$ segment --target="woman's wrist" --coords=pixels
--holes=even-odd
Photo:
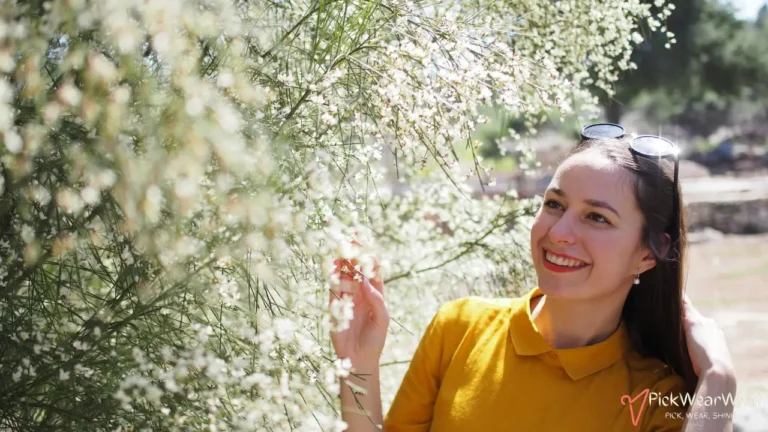
[[[379,357],[373,358],[368,358],[350,359],[351,363],[351,373],[362,374],[369,374],[378,373],[379,369]]]
[[[353,361],[348,376],[339,378],[342,389],[342,394],[348,393],[353,393],[357,395],[365,394],[375,385],[379,385],[379,366],[378,361],[364,360],[366,361]]]
[[[340,379],[340,399],[342,410],[342,417],[350,426],[350,430],[372,430],[381,429],[378,427],[371,429],[372,424],[381,425],[383,421],[380,387],[379,367],[378,363],[367,363],[354,367],[348,376]]]
[[[735,373],[731,367],[723,365],[713,365],[702,373],[700,380],[706,380],[710,382],[716,382],[718,387],[725,389],[729,393],[735,393],[737,389],[737,385]]]
[[[348,376],[340,378],[342,387],[351,388],[357,395],[360,387],[365,388],[366,391],[373,385],[377,385],[379,380],[379,371],[377,366],[375,367],[363,367],[359,369],[353,367]]]

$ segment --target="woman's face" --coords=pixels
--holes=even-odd
[[[652,255],[641,243],[643,217],[637,204],[631,180],[631,174],[596,152],[586,151],[569,158],[558,168],[544,196],[544,202],[536,217],[531,233],[531,251],[540,289],[547,295],[575,299],[585,299],[606,296],[629,290],[638,271],[643,272],[655,265]]]

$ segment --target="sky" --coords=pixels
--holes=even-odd
[[[735,16],[740,19],[749,20],[754,20],[757,16],[759,10],[766,2],[766,0],[725,0],[725,2],[730,3],[735,9]]]

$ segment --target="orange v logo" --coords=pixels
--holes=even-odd
[[[628,395],[622,395],[621,400],[622,405],[627,405],[628,403],[632,420],[633,426],[637,426],[647,400],[649,389],[647,388],[633,398]],[[636,416],[632,403],[633,403],[639,399],[641,397],[641,403],[638,411]]]

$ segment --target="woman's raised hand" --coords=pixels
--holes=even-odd
[[[728,375],[733,375],[733,362],[723,332],[714,320],[703,316],[693,305],[685,294],[683,299],[684,307],[684,326],[688,350],[695,372],[700,378],[704,374],[712,370]]]
[[[329,302],[329,307],[334,300],[342,298],[351,298],[353,303],[353,317],[349,324],[349,328],[339,332],[331,331],[331,339],[338,358],[349,358],[354,370],[363,373],[373,373],[369,369],[374,368],[378,369],[380,357],[384,346],[390,319],[385,303],[383,287],[383,280],[377,260],[373,256],[373,268],[376,275],[370,280],[360,272],[357,260],[335,259],[336,273],[339,277],[339,284],[332,283]]]

